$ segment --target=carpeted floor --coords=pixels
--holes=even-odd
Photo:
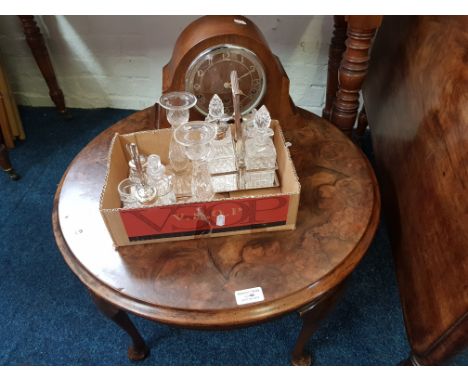
[[[68,164],[84,145],[100,132],[115,122],[132,113],[128,110],[103,109],[87,110],[71,109],[73,119],[65,121],[51,108],[36,108],[22,107],[20,110],[28,140],[19,144],[10,155],[16,169],[23,178],[17,182],[10,181],[7,176],[0,177],[1,200],[0,207],[0,365],[132,365],[125,355],[129,339],[119,328],[98,313],[85,289],[63,260],[55,244],[51,226],[51,214],[54,194],[59,181]],[[409,354],[389,244],[384,227],[382,223],[372,246],[353,274],[345,296],[310,341],[309,348],[313,350],[316,365],[395,365]],[[230,331],[194,331],[170,327],[131,316],[151,349],[151,355],[139,365],[288,365],[291,351],[300,328],[300,320],[294,313],[275,321],[249,328]],[[451,365],[468,365],[468,351],[451,361]],[[367,135],[363,140],[365,152],[370,153],[370,139]]]

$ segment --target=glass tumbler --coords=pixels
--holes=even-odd
[[[135,183],[128,178],[126,178],[119,183],[118,188],[120,199],[122,203],[122,208],[132,208],[141,207],[135,195]]]

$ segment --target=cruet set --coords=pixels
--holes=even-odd
[[[161,157],[155,153],[147,156],[141,154],[135,142],[126,145],[130,157],[129,166],[129,176],[118,184],[118,190],[123,208],[138,208],[147,206],[175,204],[179,201],[203,202],[212,200],[217,193],[278,186],[278,181],[275,175],[276,167],[276,150],[272,138],[275,132],[270,128],[271,118],[266,106],[241,116],[239,98],[243,94],[239,88],[237,73],[233,71],[230,78],[233,97],[234,112],[233,116],[225,114],[223,102],[217,94],[212,95],[209,105],[209,111],[204,121],[189,121],[190,109],[196,104],[197,98],[189,92],[171,92],[163,94],[159,100],[159,104],[166,112],[166,117],[171,127],[171,136],[169,144],[167,166],[161,162]]]

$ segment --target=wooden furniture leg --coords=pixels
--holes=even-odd
[[[313,363],[312,355],[304,349],[310,338],[317,329],[320,323],[329,313],[334,307],[344,291],[344,281],[343,283],[311,303],[300,309],[298,312],[303,321],[303,325],[292,353],[292,365],[299,366],[307,366]]]
[[[368,125],[367,115],[365,110],[365,106],[363,105],[359,114],[358,119],[357,125],[356,132],[359,136],[362,136],[365,132],[366,128]]]
[[[16,180],[20,179],[20,177],[15,171],[12,167],[9,157],[8,153],[8,149],[6,147],[4,143],[2,134],[0,132],[0,167],[9,175],[11,180]]]
[[[128,316],[126,312],[109,303],[91,292],[90,292],[94,302],[102,314],[103,314],[110,319],[126,332],[131,338],[132,344],[128,349],[128,358],[133,361],[137,361],[145,359],[149,355],[149,350],[140,334]]]
[[[66,109],[64,97],[62,90],[59,87],[51,61],[41,32],[35,21],[34,16],[18,16],[23,26],[25,37],[38,66],[46,82],[49,89],[49,94],[59,113],[66,114]]]
[[[346,49],[340,66],[338,79],[339,83],[339,87],[332,110],[331,121],[334,124],[350,137],[356,120],[357,113],[359,106],[359,93],[368,68],[369,56],[369,50],[377,28],[381,25],[382,16],[347,16],[347,20],[348,24],[347,31]]]
[[[346,47],[345,43],[347,36],[347,24],[345,20],[345,16],[334,16],[334,30],[329,49],[328,71],[327,78],[327,83],[325,107],[322,112],[322,117],[328,120],[330,120],[333,105],[338,88],[338,72],[342,57]]]

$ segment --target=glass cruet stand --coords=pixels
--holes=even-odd
[[[175,140],[184,147],[186,155],[192,162],[192,180],[191,184],[192,198],[195,201],[207,201],[213,199],[214,192],[209,169],[208,162],[211,152],[211,145],[216,135],[216,126],[208,122],[200,121],[194,121],[185,123],[175,129],[174,136]]]

